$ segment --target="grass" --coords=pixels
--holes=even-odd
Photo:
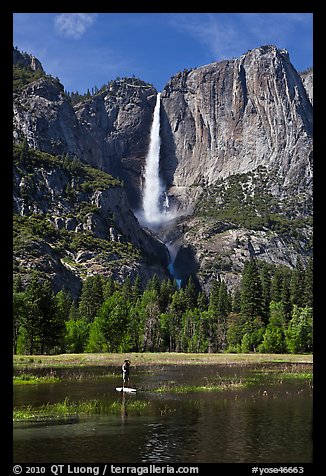
[[[154,390],[159,393],[169,392],[174,393],[178,393],[178,394],[182,393],[199,392],[218,392],[228,390],[233,390],[238,389],[244,387],[244,385],[241,381],[237,383],[227,383],[223,385],[219,384],[213,385],[210,384],[206,385],[186,385],[178,386],[172,387],[174,386],[165,385]]]
[[[26,366],[33,368],[46,368],[51,367],[55,368],[97,366],[120,366],[126,357],[130,359],[132,367],[158,365],[250,365],[260,363],[282,362],[285,363],[313,363],[313,354],[261,354],[257,353],[239,354],[169,353],[164,353],[105,353],[69,354],[49,355],[27,356],[14,355],[13,363],[15,367]]]
[[[146,413],[148,409],[151,409],[151,403],[147,401],[141,401],[135,400],[122,404],[121,401],[117,401],[110,403],[105,403],[96,399],[77,402],[75,401],[70,401],[68,397],[66,397],[63,402],[52,404],[47,403],[37,408],[33,407],[30,405],[23,407],[14,409],[13,416],[13,421],[40,420],[58,418],[64,418],[74,416],[83,416],[106,415],[124,413],[124,414],[141,415]]]
[[[268,369],[254,370],[251,376],[247,379],[246,386],[258,385],[265,384],[270,385],[281,384],[292,381],[305,383],[312,388],[313,384],[313,374],[312,370],[307,371],[307,370],[302,371],[298,366],[295,366],[291,369],[283,368],[282,370],[278,369]]]
[[[243,390],[257,387],[255,390],[276,385],[284,385],[285,392],[289,384],[295,383],[301,387],[312,389],[313,369],[313,355],[287,355],[263,354],[194,354],[159,353],[131,354],[69,354],[49,356],[14,356],[15,371],[18,375],[14,379],[15,385],[52,383],[65,380],[115,378],[120,374],[120,365],[125,358],[129,358],[136,373],[138,367],[140,373],[151,373],[152,369],[159,367],[164,371],[164,366],[189,365],[195,366],[206,365],[216,366],[210,378],[203,377],[198,383],[181,385],[175,380],[166,381],[151,391],[162,394],[167,393],[180,394],[225,392],[230,391],[236,396],[242,394]],[[67,398],[62,402],[52,404],[48,403],[36,408],[30,405],[14,408],[14,421],[37,420],[44,420],[77,416],[122,414],[143,415],[154,412],[162,417],[168,415],[172,410],[168,407],[158,408],[150,401],[141,401],[134,398],[125,400],[124,404],[121,399],[111,402],[99,400],[71,401]],[[224,367],[229,366],[228,375],[219,375],[219,366]],[[112,373],[112,369],[103,368],[116,365],[117,372]],[[55,368],[61,369],[59,379],[55,372]],[[43,377],[33,375],[33,373],[44,373]]]
[[[246,375],[238,376],[218,376],[209,379],[205,378],[206,382],[204,385],[176,385],[176,382],[172,380],[153,391],[160,393],[179,393],[202,392],[215,392],[239,390],[263,385],[266,386],[281,385],[287,382],[299,382],[304,384],[311,388],[313,387],[313,374],[312,370],[302,369],[302,365],[298,364],[284,365],[280,368],[274,369],[267,366],[253,366]]]
[[[53,375],[41,376],[37,376],[30,374],[24,374],[25,373],[13,377],[13,384],[16,385],[23,385],[38,384],[55,383],[60,381],[60,378]]]

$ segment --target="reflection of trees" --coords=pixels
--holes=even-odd
[[[179,402],[175,401],[167,401],[166,406],[177,410],[172,413],[166,413],[159,423],[148,423],[144,441],[140,449],[140,456],[142,461],[151,462],[181,462],[193,458],[189,453],[187,456],[188,448],[196,448],[198,439],[196,429],[201,416],[201,402],[197,401],[185,401],[186,398]],[[197,461],[194,457],[193,461]]]

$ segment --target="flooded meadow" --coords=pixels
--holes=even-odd
[[[14,376],[14,463],[57,463],[197,463],[308,463],[312,461],[312,358],[298,359],[243,359],[221,357],[201,359],[193,354],[193,358],[156,360],[132,356],[130,384],[138,390],[133,394],[118,393],[115,388],[121,385],[120,366],[111,360],[92,363],[91,359],[79,365],[67,361],[63,364],[24,357],[15,359]]]

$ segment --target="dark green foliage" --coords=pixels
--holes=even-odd
[[[198,290],[191,275],[190,276],[187,283],[185,287],[185,297],[187,301],[187,307],[188,309],[192,309],[196,307],[197,303],[198,294]]]
[[[276,302],[272,301],[270,305],[270,318],[264,334],[262,343],[260,345],[258,350],[261,352],[274,353],[281,353],[285,352],[285,333],[286,321],[284,309],[282,302]]]
[[[304,297],[303,302],[305,306],[313,307],[313,261],[311,257],[308,262],[307,266],[305,270],[304,281]]]
[[[244,174],[233,175],[226,179],[221,179],[211,186],[202,183],[203,190],[197,203],[195,212],[198,216],[206,218],[213,218],[219,223],[223,223],[228,229],[240,226],[253,230],[272,231],[286,239],[291,239],[300,250],[303,246],[310,252],[312,248],[311,243],[307,238],[305,230],[312,228],[312,197],[304,193],[296,194],[291,198],[291,190],[287,191],[289,197],[285,200],[277,199],[272,192],[277,174],[272,172],[268,173],[266,167],[260,166],[254,171]]]
[[[22,143],[13,145],[13,161],[18,170],[23,172],[23,174],[34,173],[34,170],[42,168],[49,170],[56,168],[62,169],[67,174],[70,184],[74,178],[76,192],[77,191],[91,192],[97,190],[104,190],[111,187],[122,187],[122,182],[103,171],[82,163],[76,156],[71,157],[67,154],[60,156],[55,156],[36,149],[29,148],[25,138]]]
[[[264,324],[267,324],[269,319],[269,306],[271,299],[271,278],[270,271],[268,267],[264,262],[261,267],[260,274],[261,283],[262,291],[262,313],[261,317]]]
[[[286,352],[296,353],[313,352],[311,291],[306,293],[299,306],[291,302],[291,293],[297,295],[294,283],[303,281],[307,287],[311,281],[312,262],[305,269],[299,262],[301,279],[297,281],[298,269],[292,271],[282,266],[277,267],[251,259],[244,267],[241,288],[230,294],[224,281],[215,281],[208,296],[198,291],[190,278],[185,288],[175,289],[171,280],[160,281],[155,274],[143,290],[139,278],[127,279],[121,284],[109,278],[98,276],[89,277],[85,279],[78,306],[66,291],[61,291],[54,295],[48,282],[33,278],[25,290],[20,279],[16,279],[14,285],[14,352],[22,353],[43,352],[126,352],[159,351],[182,352],[250,352],[254,351],[275,353]],[[268,300],[271,295],[278,296],[278,301]]]
[[[125,352],[129,350],[129,316],[130,304],[119,291],[116,291],[104,302],[99,311],[97,316],[91,325],[90,332],[89,342],[87,347],[87,351],[92,352]]]
[[[87,277],[83,284],[82,292],[79,303],[79,313],[87,322],[92,323],[97,313],[100,308],[103,301],[103,282],[102,277],[98,275],[94,276]]]
[[[48,281],[41,282],[36,275],[34,276],[24,292],[16,293],[14,295],[15,318],[14,322],[15,330],[15,336],[14,347],[18,347],[19,333],[21,337],[19,344],[21,349],[32,354],[36,351],[43,353],[54,348],[59,344],[63,334],[64,324],[62,313],[58,311],[55,296]]]
[[[28,84],[41,78],[42,77],[46,76],[42,70],[38,69],[36,71],[32,70],[30,66],[25,66],[19,63],[13,65],[13,91],[18,91]]]
[[[250,322],[254,320],[257,317],[261,317],[263,312],[263,302],[262,285],[259,273],[258,265],[256,260],[252,258],[251,260],[245,263],[242,280],[241,289],[241,313],[250,327]]]
[[[305,353],[312,352],[313,348],[313,321],[312,308],[310,307],[299,308],[298,306],[294,306],[293,310],[292,317],[285,332],[285,341],[286,347],[288,352],[293,353]]]
[[[89,87],[85,93],[80,93],[77,91],[73,92],[65,91],[66,95],[70,100],[73,106],[81,102],[86,101],[100,95],[105,92],[107,94],[113,94],[109,90],[109,86],[117,82],[134,83],[140,86],[146,87],[150,87],[150,85],[137,78],[134,76],[131,78],[126,77],[120,78],[119,76],[115,79],[106,84],[103,84],[99,89],[96,85],[89,90]]]

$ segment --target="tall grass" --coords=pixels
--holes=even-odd
[[[137,400],[121,403],[121,400],[110,403],[103,402],[95,399],[77,402],[78,401],[70,401],[67,396],[63,401],[53,404],[48,403],[36,408],[30,405],[20,408],[15,409],[13,413],[13,420],[16,421],[39,419],[59,418],[63,418],[72,416],[103,415],[117,414],[121,413],[126,414],[140,415],[145,413],[151,409],[151,403]]]
[[[16,385],[41,384],[52,383],[60,382],[60,378],[54,375],[38,376],[34,376],[36,375],[22,373],[22,374],[13,377],[13,384]]]

